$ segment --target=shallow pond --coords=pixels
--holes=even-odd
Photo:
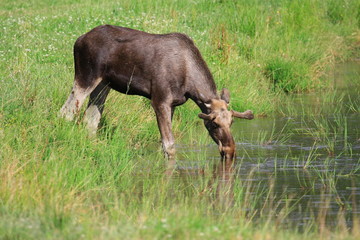
[[[191,177],[191,181],[202,181],[203,172],[200,162],[188,157],[190,152],[207,152],[207,161],[214,164],[214,178],[217,182],[216,196],[230,208],[236,204],[236,196],[254,201],[241,210],[247,211],[255,217],[260,216],[279,216],[279,221],[300,226],[308,224],[309,220],[313,219],[321,224],[351,226],[355,217],[360,213],[360,100],[359,96],[360,88],[360,63],[337,64],[335,72],[327,76],[334,79],[333,83],[334,91],[325,93],[315,93],[289,96],[286,103],[279,107],[279,115],[272,118],[258,118],[251,121],[241,120],[235,121],[232,131],[237,142],[237,160],[234,167],[219,165],[219,153],[215,144],[199,147],[194,147],[187,144],[178,144],[179,159],[176,164],[176,169],[182,174],[172,177],[182,179]],[[220,188],[227,188],[223,192]]]

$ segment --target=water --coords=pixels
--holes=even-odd
[[[208,163],[214,163],[213,175],[216,186],[216,196],[219,200],[218,204],[222,204],[230,208],[236,205],[236,196],[254,200],[254,204],[250,204],[242,211],[247,211],[255,217],[264,216],[278,216],[279,221],[302,227],[314,219],[318,222],[323,222],[327,225],[338,225],[340,221],[348,227],[352,226],[353,218],[360,214],[360,80],[360,63],[349,63],[337,65],[334,73],[327,76],[333,79],[334,92],[326,93],[316,93],[290,96],[279,108],[279,115],[272,118],[259,118],[251,121],[241,120],[234,123],[232,131],[237,142],[237,160],[235,166],[222,166],[219,162],[219,153],[215,144],[199,148],[184,144],[178,146],[179,156],[176,167],[182,178],[192,176],[192,182],[201,181],[201,175],[205,174],[200,164],[193,159],[187,157],[189,152],[207,152]]]

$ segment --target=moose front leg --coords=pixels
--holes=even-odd
[[[170,159],[173,159],[175,155],[175,143],[174,138],[172,132],[172,124],[171,120],[172,120],[173,107],[169,104],[158,104],[153,101],[152,104],[156,114],[158,126],[161,134],[162,141],[162,145],[165,156]]]

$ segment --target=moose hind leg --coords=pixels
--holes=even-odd
[[[91,92],[88,106],[85,112],[85,115],[83,121],[87,126],[91,135],[95,135],[99,124],[104,107],[104,104],[107,96],[110,90],[110,87],[106,84],[102,82]]]
[[[70,94],[67,100],[60,110],[60,116],[63,117],[68,120],[72,121],[77,113],[78,113],[86,98],[94,89],[101,81],[101,78],[98,78],[90,85],[86,87],[82,87],[79,85],[77,80],[74,81],[74,85]]]

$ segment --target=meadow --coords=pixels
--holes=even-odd
[[[173,130],[179,149],[179,159],[190,159],[195,163],[188,172],[178,168],[173,177],[167,174],[170,165],[162,155],[155,116],[148,99],[111,92],[107,100],[103,119],[97,138],[89,137],[79,115],[75,122],[68,122],[58,117],[59,110],[69,94],[73,80],[73,44],[79,36],[101,24],[110,24],[134,28],[153,33],[183,32],[190,36],[199,48],[215,79],[218,89],[226,87],[231,91],[231,108],[240,111],[252,109],[257,117],[293,115],[294,109],[283,104],[296,94],[314,92],[322,95],[337,106],[333,111],[340,113],[342,99],[332,93],[336,87],[328,75],[337,63],[359,58],[360,38],[360,3],[356,0],[273,0],[269,1],[191,0],[174,1],[160,0],[89,1],[81,0],[52,1],[48,0],[2,0],[0,6],[0,239],[301,239],[312,238],[335,239],[359,239],[359,219],[354,216],[351,227],[340,224],[336,227],[326,226],[326,213],[318,215],[301,228],[291,227],[284,220],[295,206],[290,198],[282,198],[285,203],[277,213],[270,211],[278,206],[272,197],[272,188],[259,190],[257,194],[250,194],[250,190],[258,187],[233,178],[233,174],[224,174],[212,167],[219,164],[217,149],[197,115],[201,111],[190,101],[175,111]],[[325,142],[333,128],[320,120],[313,120],[317,130],[306,133]],[[257,135],[251,141],[265,143],[275,137],[270,130]],[[338,127],[343,137],[348,132],[346,122],[338,113]],[[351,101],[349,109],[356,114],[360,113],[360,101]],[[304,168],[312,167],[312,155],[305,155]],[[234,133],[237,142],[247,141],[246,136]],[[201,150],[188,152],[183,149],[194,147]],[[329,157],[333,150],[329,142]],[[357,174],[356,168],[351,174]]]

